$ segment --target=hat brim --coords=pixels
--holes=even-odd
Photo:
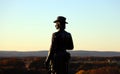
[[[56,20],[52,23],[60,22],[60,20]],[[61,21],[64,22],[67,24],[69,23],[65,21]]]

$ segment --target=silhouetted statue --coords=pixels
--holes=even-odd
[[[71,34],[65,31],[66,24],[69,24],[66,22],[66,18],[62,16],[58,16],[57,18],[58,19],[53,22],[56,23],[55,27],[57,27],[55,28],[59,30],[58,31],[54,33],[53,33],[52,37],[52,41],[50,50],[47,59],[46,57],[46,61],[45,63],[47,68],[49,68],[50,72],[49,70],[49,74],[68,74],[68,63],[71,56],[70,57],[70,53],[69,53],[65,50],[72,50],[73,48],[73,43]]]

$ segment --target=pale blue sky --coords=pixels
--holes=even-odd
[[[72,34],[74,42],[75,50],[92,50],[111,51],[120,51],[120,24],[120,0],[70,0],[21,0],[0,0],[0,50],[14,50],[18,51],[20,50],[24,51],[41,50],[48,50],[51,42],[51,37],[52,33],[56,31],[53,21],[55,20],[57,16],[61,15],[66,17],[68,22],[66,30],[70,32]]]

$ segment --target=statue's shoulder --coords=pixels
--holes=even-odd
[[[58,34],[58,32],[55,32],[51,35],[55,35],[54,36]]]
[[[54,32],[52,35],[53,38],[56,38],[58,34],[58,32]]]
[[[62,36],[70,37],[71,35],[72,34],[66,31],[61,31],[63,32],[55,32],[53,33],[53,37],[57,37]]]
[[[65,30],[65,34],[68,36],[71,36],[71,33],[70,33],[66,31]]]

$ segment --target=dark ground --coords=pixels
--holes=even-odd
[[[120,74],[120,57],[72,57],[69,64],[69,74],[98,74],[98,72],[101,73],[99,72],[103,72],[102,74],[106,73],[107,74]],[[0,58],[0,74],[47,74],[47,71],[45,67],[44,62],[46,57],[8,57],[4,58]]]

